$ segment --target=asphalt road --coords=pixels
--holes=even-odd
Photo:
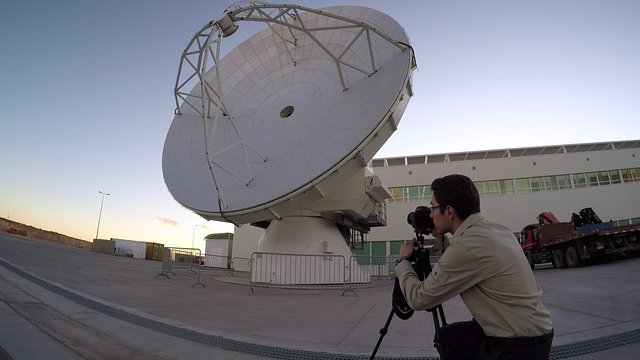
[[[223,271],[206,272],[201,279],[206,288],[192,287],[194,279],[186,276],[156,277],[161,269],[161,263],[94,253],[86,250],[19,238],[0,232],[0,317],[7,326],[0,326],[0,359],[152,359],[183,359],[204,358],[227,359],[366,359],[371,354],[390,311],[392,281],[387,279],[343,296],[341,289],[282,289],[247,286],[247,278],[229,276]],[[593,266],[571,269],[556,269],[545,265],[534,272],[554,321],[555,335],[552,359],[597,359],[613,356],[617,359],[636,359],[640,349],[640,257]],[[405,321],[394,318],[378,352],[378,358],[435,358],[437,354],[432,345],[433,325],[430,313],[422,312]],[[443,304],[448,321],[469,320],[470,314],[458,298]]]

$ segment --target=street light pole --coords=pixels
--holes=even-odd
[[[195,233],[196,228],[200,225],[195,225],[193,229],[192,240],[191,249],[195,248],[194,247],[194,243]]]
[[[103,207],[104,199],[105,195],[110,195],[109,193],[105,193],[101,191],[98,191],[102,196],[101,204],[100,209],[98,221],[95,240],[96,239],[98,239],[99,230],[101,217]]]

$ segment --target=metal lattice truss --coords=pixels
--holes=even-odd
[[[225,104],[224,91],[220,79],[221,46],[223,38],[231,35],[237,28],[236,21],[265,22],[279,40],[285,45],[288,56],[295,67],[296,61],[293,50],[297,45],[299,36],[306,36],[335,62],[337,75],[345,92],[349,88],[343,73],[346,67],[369,76],[377,71],[372,42],[373,34],[403,51],[410,49],[409,45],[392,39],[382,32],[364,22],[306,7],[295,5],[278,5],[255,1],[237,3],[226,10],[223,16],[208,23],[194,35],[182,54],[174,92],[176,107],[176,115],[180,115],[180,102],[192,109],[202,117],[207,151],[207,157],[218,194],[220,193],[213,168],[218,167],[248,186],[253,179],[249,162],[249,153],[253,153],[265,162],[269,159],[253,148],[243,139],[238,130],[237,120]],[[333,52],[314,35],[321,31],[355,29],[353,39],[339,52]],[[210,154],[210,146],[206,138],[207,134],[214,134],[222,121],[229,121],[237,137],[237,142]],[[369,47],[369,61],[365,66],[349,63],[342,58],[358,39],[365,39]],[[222,165],[216,158],[237,147],[243,148],[246,172],[239,173]],[[334,26],[311,27],[300,15],[306,12],[333,19]],[[285,37],[280,27],[280,32],[274,28],[279,24],[290,36]],[[205,77],[212,70],[216,76]],[[414,58],[411,66],[415,68]]]

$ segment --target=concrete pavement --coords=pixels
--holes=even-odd
[[[191,287],[195,279],[185,276],[157,277],[162,263],[93,253],[85,250],[0,234],[0,340],[0,359],[106,359],[187,359],[200,358],[223,359],[369,359],[391,308],[392,280],[384,279],[342,296],[342,289],[283,289],[246,286],[247,278],[227,276],[225,271],[204,272],[201,280],[207,287]],[[538,284],[543,290],[545,303],[552,313],[555,331],[553,359],[597,359],[614,355],[618,359],[635,359],[640,348],[640,257],[596,266],[572,269],[554,269],[549,267],[535,271]],[[394,316],[376,358],[436,358],[438,353],[432,347],[433,323],[430,313],[420,312],[405,322]],[[443,304],[448,321],[468,320],[471,316],[458,298]]]

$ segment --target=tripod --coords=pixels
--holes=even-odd
[[[387,334],[389,326],[394,314],[403,320],[409,319],[413,314],[414,310],[409,307],[400,289],[399,282],[397,278],[395,279],[392,303],[392,309],[383,328],[379,330],[380,336],[372,354],[369,360],[373,360],[385,335]],[[432,268],[430,262],[429,250],[422,245],[424,238],[421,234],[417,233],[417,247],[414,247],[414,251],[410,261],[420,280],[423,281],[431,272]],[[432,312],[435,331],[434,340],[434,346],[440,355],[440,359],[444,360],[442,356],[442,346],[440,338],[440,327],[447,325],[443,308],[440,303],[434,308],[427,310]]]

